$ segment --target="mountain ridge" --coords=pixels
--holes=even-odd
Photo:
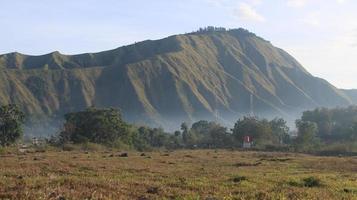
[[[65,55],[55,52],[39,56],[30,56],[16,53],[0,55],[1,85],[0,103],[18,102],[27,113],[46,116],[59,115],[71,111],[79,110],[92,105],[103,107],[111,106],[120,108],[126,118],[137,123],[166,125],[199,119],[215,119],[219,118],[223,121],[231,121],[237,117],[251,113],[264,116],[292,116],[306,109],[323,106],[328,107],[349,105],[357,102],[346,91],[338,89],[326,81],[313,76],[289,54],[283,50],[274,46],[269,42],[244,29],[232,29],[234,30],[203,31],[171,36],[158,40],[148,40],[102,52],[71,55]],[[217,110],[222,116],[217,116]],[[253,104],[250,100],[252,95]]]

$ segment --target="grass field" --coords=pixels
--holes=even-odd
[[[211,200],[216,199],[357,199],[357,157],[319,157],[300,154],[280,153],[248,152],[221,150],[191,150],[193,151],[155,152],[148,152],[144,154],[137,152],[129,152],[127,157],[120,157],[121,152],[82,152],[78,151],[68,152],[61,152],[51,151],[43,153],[35,153],[19,154],[3,153],[0,157],[0,199],[57,199],[61,200],[74,199],[203,199]]]

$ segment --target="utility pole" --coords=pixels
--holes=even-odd
[[[217,112],[219,112],[217,108],[218,106],[217,100],[218,101],[216,94],[215,96],[215,101],[214,112],[213,110],[214,114],[214,119],[216,123],[218,123],[219,117],[218,115],[220,114]]]
[[[252,118],[254,115],[254,106],[253,97],[253,93],[250,93],[250,114]]]

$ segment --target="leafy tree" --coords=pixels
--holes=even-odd
[[[357,122],[357,106],[350,106],[346,108],[333,108],[335,109],[320,108],[310,111],[305,111],[300,119],[303,121],[308,121],[313,122],[317,124],[318,130],[317,136],[324,141],[329,143],[339,141],[348,141],[353,139],[353,127],[355,122]]]
[[[223,32],[227,31],[226,28],[222,27],[206,26],[208,27],[200,28],[199,29],[197,32],[197,33],[212,32]]]
[[[23,127],[22,126],[24,122],[24,114],[20,109],[19,107],[13,104],[2,106],[0,108],[0,145],[3,146],[7,146],[13,143],[22,136],[23,131]]]
[[[145,127],[141,127],[137,130],[139,130],[139,134],[140,138],[142,138],[144,142],[152,147],[163,147],[170,146],[170,148],[173,148],[174,144],[178,143],[178,138],[174,135],[170,135],[167,133],[161,128],[153,128]]]
[[[194,123],[191,127],[191,131],[192,131],[198,134],[203,134],[201,135],[207,134],[210,128],[210,122],[209,122],[205,120],[201,120],[199,121]]]
[[[129,126],[123,121],[119,110],[111,108],[109,109],[99,109],[92,107],[85,110],[85,111],[69,113],[65,115],[65,119],[64,128],[60,135],[60,136],[64,142],[69,141],[76,143],[90,142],[110,145],[120,139],[126,143],[130,142],[130,135]]]
[[[269,123],[271,127],[274,138],[276,140],[275,142],[279,144],[288,144],[290,141],[289,131],[289,127],[285,124],[287,123],[284,119],[280,118],[276,118],[272,120]]]
[[[188,143],[189,137],[189,130],[188,126],[184,121],[181,125],[182,137],[183,143],[186,144]]]
[[[181,136],[181,132],[177,130],[177,131],[174,132],[174,134],[176,137],[180,137]]]
[[[165,131],[161,128],[155,128],[151,130],[151,134],[152,138],[151,145],[154,147],[161,147],[165,146],[168,142],[168,134],[164,132]]]
[[[298,148],[301,150],[310,150],[314,148],[318,141],[316,136],[318,132],[318,128],[316,123],[308,121],[297,120],[296,122],[296,126],[298,130],[298,135],[296,139],[296,143]]]
[[[262,120],[257,119],[259,118],[253,117],[244,117],[243,119],[239,119],[235,124],[233,130],[232,128],[233,135],[240,145],[243,142],[244,136],[248,136],[252,137],[253,142],[257,145],[263,145],[268,144],[272,142],[272,130],[270,125],[268,121],[264,119]]]
[[[321,138],[328,138],[331,136],[333,129],[333,123],[332,119],[334,111],[326,108],[318,108],[312,111],[307,111],[303,112],[303,114],[301,118],[304,121],[308,121],[316,123],[317,127],[318,127],[318,131],[317,135]]]
[[[210,143],[216,148],[221,148],[228,147],[232,146],[232,140],[231,135],[227,132],[227,128],[220,125],[216,123],[211,122],[210,124],[210,128],[208,134],[210,139],[211,139]]]
[[[196,138],[196,144],[200,147],[206,148],[208,147],[212,147],[216,148],[221,147],[227,147],[231,145],[231,136],[228,132],[227,134],[227,128],[222,126],[219,124],[215,122],[210,122],[203,120],[202,120],[193,124],[190,130],[190,134],[195,134]]]

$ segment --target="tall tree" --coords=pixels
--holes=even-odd
[[[302,150],[308,150],[312,148],[313,148],[313,146],[317,144],[318,140],[317,139],[318,128],[316,123],[308,121],[297,120],[296,122],[296,126],[298,130],[298,135],[296,139],[297,147]]]
[[[21,111],[19,107],[13,104],[2,106],[0,108],[0,145],[3,146],[7,146],[13,143],[22,136],[23,130],[24,117],[24,113]]]
[[[287,123],[284,119],[280,118],[276,118],[272,120],[269,123],[271,127],[273,135],[276,141],[274,141],[280,144],[284,144],[288,143],[290,138],[289,133],[289,127],[285,124]]]
[[[188,143],[189,135],[189,130],[188,126],[184,121],[181,125],[182,137],[183,143],[186,144]]]
[[[99,143],[104,144],[110,144],[120,139],[123,141],[128,142],[129,138],[129,127],[122,119],[119,110],[113,108],[107,109],[99,109],[92,107],[80,112],[69,113],[65,115],[65,120],[64,129],[59,136],[65,140],[69,140],[76,143],[89,142]]]
[[[253,117],[244,117],[243,119],[239,119],[235,124],[233,130],[232,128],[233,135],[236,139],[238,141],[241,143],[243,140],[244,136],[250,136],[255,144],[259,145],[263,145],[268,144],[272,142],[272,130],[268,121],[264,119],[262,120],[257,119],[259,118]]]

